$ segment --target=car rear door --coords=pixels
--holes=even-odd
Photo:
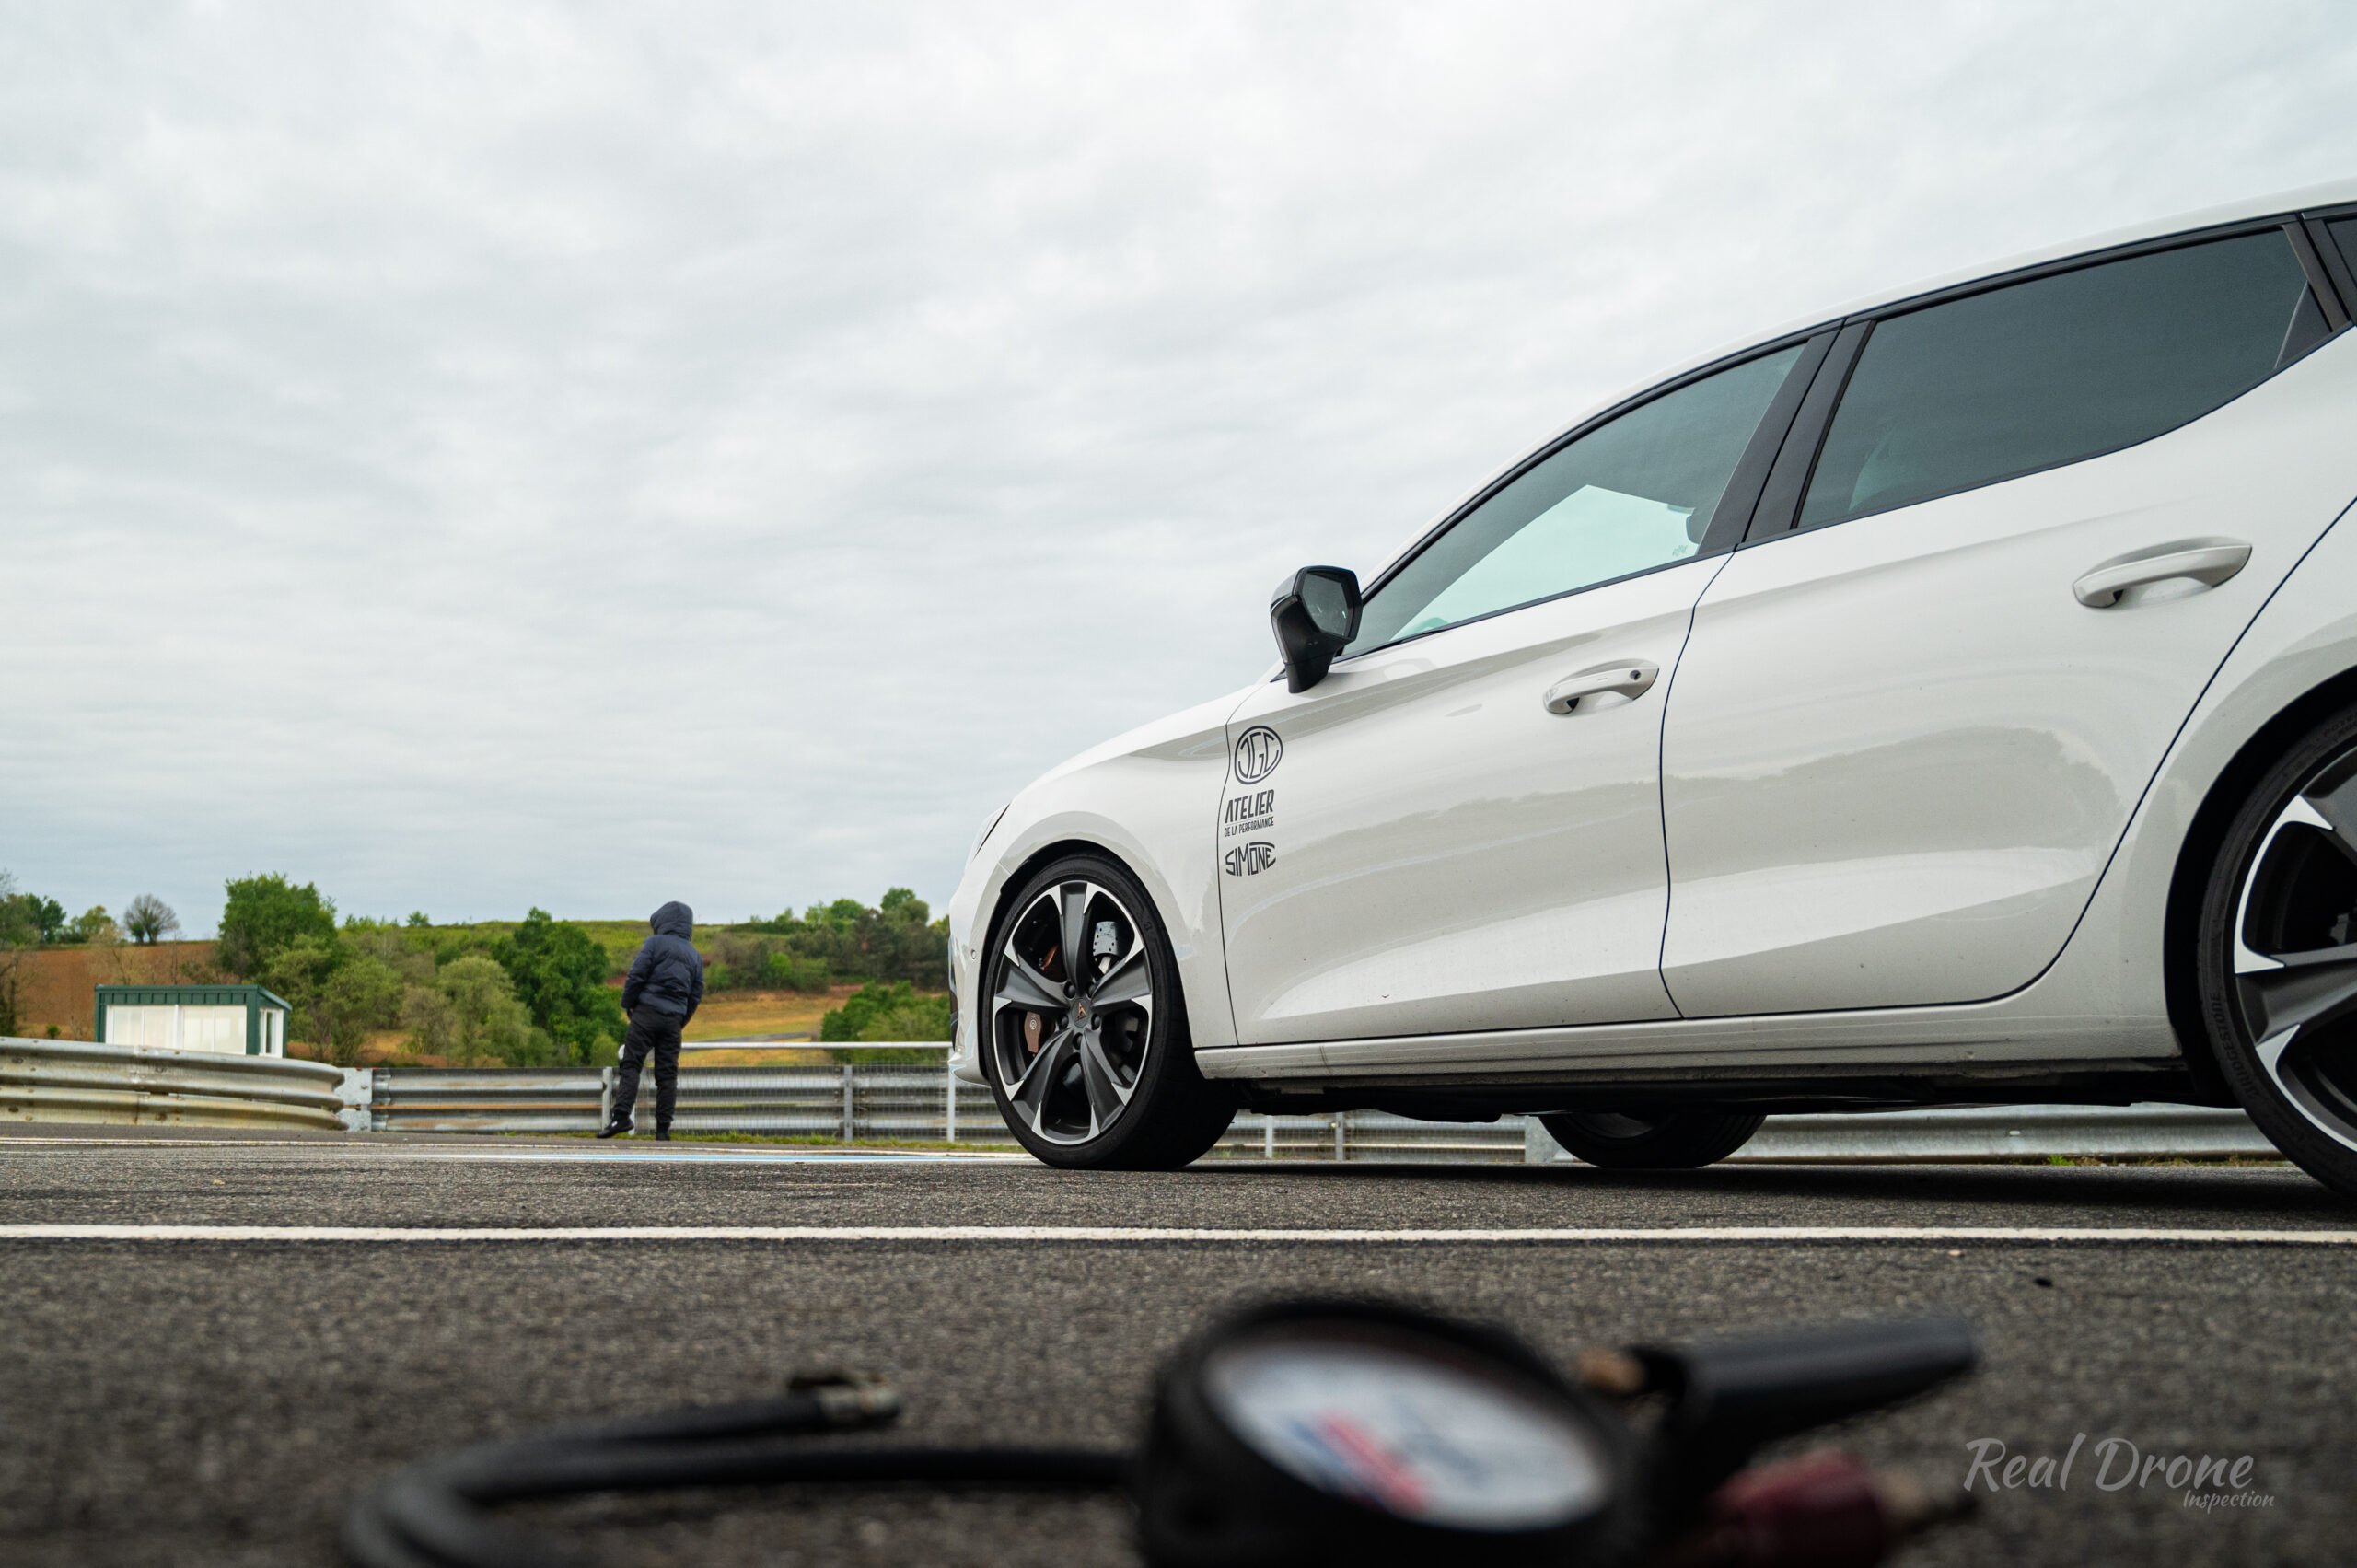
[[[1990,999],[2028,983],[2060,953],[2172,738],[2239,633],[2294,563],[2357,493],[2357,343],[2311,245],[2293,224],[2138,250],[1847,325],[1771,473],[1747,542],[1702,596],[1667,710],[1664,739],[1664,823],[1673,889],[1662,963],[1666,991],[1689,1017]]]
[[[1216,833],[1231,993],[1241,1042],[1258,1044],[1663,1017],[1672,1012],[1657,974],[1666,878],[1659,819],[1660,699],[1683,645],[1694,600],[1734,543],[1828,334],[1684,381],[1586,428],[1508,477],[1429,538],[1369,593],[1358,639],[1321,683],[1297,695],[1275,681],[1247,701],[1229,722],[1233,761]]]

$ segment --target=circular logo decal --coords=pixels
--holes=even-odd
[[[1247,730],[1237,742],[1234,753],[1234,772],[1238,782],[1248,784],[1258,783],[1274,772],[1282,759],[1283,742],[1274,731],[1264,726],[1256,726]]]

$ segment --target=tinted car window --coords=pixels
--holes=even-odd
[[[2357,273],[2357,217],[2331,220],[2326,226],[2336,242],[2345,264],[2352,273]]]
[[[1453,526],[1368,598],[1359,635],[1345,655],[1676,562],[1694,555],[1746,446],[1803,350],[1794,347],[1747,362],[1657,398],[1566,445],[1527,470]]]
[[[1798,524],[1805,528],[1910,504],[2121,448],[2173,429],[2232,400],[2312,345],[2321,323],[2301,267],[2282,231],[2150,253],[2011,285],[1878,322],[1865,343],[1822,450]]]

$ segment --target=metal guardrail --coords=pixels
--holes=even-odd
[[[859,1140],[1011,1142],[985,1092],[954,1082],[940,1067],[904,1063],[859,1063],[769,1067],[691,1067],[681,1070],[674,1131],[685,1132],[747,1132]],[[531,1069],[376,1069],[371,1122],[378,1130],[431,1132],[570,1132],[595,1131],[610,1117],[616,1068]],[[652,1076],[642,1074],[635,1115],[641,1127],[651,1128]]]
[[[610,1115],[615,1069],[343,1069],[307,1061],[85,1042],[0,1038],[0,1122],[71,1121],[235,1127],[510,1132],[595,1132]],[[1731,1163],[1997,1162],[2067,1157],[2279,1157],[2241,1111],[2165,1105],[2122,1107],[2030,1106],[1772,1117]],[[931,1064],[853,1063],[771,1067],[694,1067],[682,1071],[675,1130],[881,1141],[1013,1144],[989,1095]],[[1316,1116],[1238,1115],[1213,1156],[1393,1162],[1544,1162],[1568,1158],[1533,1117],[1504,1116],[1487,1123],[1429,1122],[1371,1110]],[[641,1083],[641,1126],[650,1122],[651,1075]]]
[[[601,1069],[479,1069],[376,1068],[373,1072],[370,1125],[377,1130],[435,1132],[548,1132],[595,1131],[599,1125]]]
[[[2276,1157],[2275,1151],[2239,1111],[2150,1105],[2123,1108],[2045,1106],[1772,1117],[1734,1163],[2021,1161],[2051,1157]],[[682,1069],[674,1131],[818,1137],[846,1143],[882,1140],[1013,1144],[988,1091],[957,1082],[939,1067],[902,1063],[842,1063],[828,1065]],[[383,1130],[502,1132],[578,1132],[597,1130],[610,1115],[613,1069],[435,1070],[377,1069],[371,1125]],[[1430,1122],[1372,1110],[1315,1116],[1239,1115],[1213,1156],[1413,1163],[1516,1163],[1568,1159],[1533,1118],[1504,1116],[1487,1123]],[[641,1078],[638,1125],[651,1128],[651,1077]]]
[[[300,1060],[11,1037],[0,1040],[0,1122],[87,1122],[331,1130],[366,1125],[371,1086],[366,1074]]]

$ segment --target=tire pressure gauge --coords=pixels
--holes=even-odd
[[[1151,1568],[1628,1568],[1660,1550],[1689,1568],[1862,1568],[1953,1508],[1839,1454],[1737,1473],[1761,1445],[1916,1395],[1973,1365],[1970,1332],[1956,1319],[1858,1324],[1753,1339],[1605,1353],[1613,1376],[1586,1375],[1600,1387],[1660,1403],[1659,1418],[1636,1427],[1507,1334],[1381,1303],[1309,1300],[1266,1306],[1219,1324],[1184,1348],[1161,1376],[1142,1450],[805,1445],[798,1440],[888,1425],[900,1403],[886,1385],[837,1374],[799,1380],[783,1396],[680,1411],[480,1446],[410,1467],[356,1499],[343,1534],[347,1556],[366,1568],[565,1568],[579,1562],[501,1509],[505,1504],[588,1493],[720,1486],[923,1484],[1131,1492],[1137,1504],[1140,1548]]]
[[[1305,1302],[1269,1307],[1218,1327],[1182,1354],[1162,1379],[1138,1483],[1142,1548],[1154,1568],[1229,1568],[1328,1562],[1437,1564],[1475,1557],[1486,1563],[1619,1563],[1637,1539],[1635,1459],[1627,1426],[1510,1337],[1371,1303]]]

